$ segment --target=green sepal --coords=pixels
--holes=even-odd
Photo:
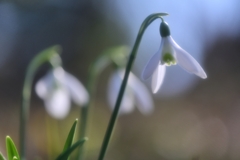
[[[82,146],[87,139],[88,141],[88,138],[83,138],[83,139],[78,141],[75,143],[69,148],[60,154],[56,159],[57,160],[67,160],[70,155],[78,146]]]
[[[122,67],[120,68],[125,67],[126,63],[127,60],[129,55],[130,49],[129,47],[125,46],[119,46],[115,47],[111,49],[109,49],[110,54],[108,55],[111,60],[118,68],[120,67]]]
[[[76,119],[72,126],[70,130],[66,141],[63,149],[63,152],[67,150],[67,149],[71,147],[74,137],[77,123],[78,121],[78,119]]]
[[[4,156],[3,156],[1,152],[0,153],[0,160],[6,160]]]
[[[168,24],[164,21],[162,21],[160,27],[160,34],[163,38],[164,37],[170,36],[170,30]]]
[[[17,160],[20,160],[20,157],[17,150],[15,145],[12,139],[8,136],[6,138],[6,144],[7,152],[8,160],[13,160],[15,157],[15,160],[16,160],[17,157]]]
[[[113,62],[113,63],[119,67],[120,66],[125,65],[128,56],[129,50],[129,48],[128,47],[123,45],[124,46],[120,46],[112,47],[104,51],[103,50],[103,54],[97,58],[95,62],[93,63],[90,71],[96,73],[94,74],[99,74],[109,65]]]

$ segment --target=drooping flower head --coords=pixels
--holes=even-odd
[[[143,114],[149,114],[153,112],[154,106],[152,98],[146,86],[132,73],[130,73],[127,85],[120,108],[120,114],[125,114],[129,113],[133,111],[135,107]],[[118,92],[117,92],[120,88],[123,79],[124,73],[124,69],[118,69],[117,71],[113,73],[109,81],[108,92],[108,100],[112,109],[114,109],[114,107],[117,97]]]
[[[103,54],[103,56],[99,57],[95,64],[95,66],[99,72],[105,69],[108,65],[113,64],[115,70],[112,75],[111,75],[109,80],[107,94],[107,99],[110,107],[113,111],[115,105],[119,90],[124,76],[126,63],[128,59],[130,50],[129,51],[129,47],[125,46],[119,46],[108,49],[106,52],[103,52],[108,54]],[[134,107],[138,108],[141,113],[145,114],[149,114],[153,111],[154,107],[154,103],[152,98],[146,86],[132,73],[130,73],[126,89],[124,93],[119,112],[121,113],[119,114],[125,114],[130,113],[136,108]]]
[[[70,74],[64,71],[62,67],[56,67],[50,71],[42,78],[38,81],[35,87],[36,92],[39,97],[44,100],[44,102],[46,109],[49,114],[55,118],[59,119],[63,119],[69,113],[72,99],[77,105],[81,106],[87,103],[89,98],[89,96],[85,88],[77,78],[76,78]]]
[[[200,77],[204,79],[208,77],[197,61],[188,53],[179,46],[173,39],[170,34],[170,30],[168,25],[163,19],[160,26],[160,34],[162,38],[159,50],[153,55],[146,65],[142,73],[142,79],[145,80],[149,79],[152,75],[152,89],[153,93],[156,93],[160,88],[162,84],[164,78],[166,67],[167,66],[175,65],[178,64],[185,70],[190,73],[193,73]]]

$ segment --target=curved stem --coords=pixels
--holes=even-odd
[[[57,60],[59,60],[58,54],[59,48],[58,46],[53,46],[55,47],[51,47],[45,50],[40,53],[32,60],[27,69],[26,76],[24,82],[22,94],[22,100],[20,118],[20,152],[21,160],[25,160],[26,139],[26,125],[29,115],[29,111],[31,95],[32,81],[33,83],[34,76],[37,70],[42,64],[46,62],[50,62],[53,66],[58,65],[55,58],[53,57],[57,57]]]
[[[133,48],[130,55],[126,68],[124,78],[122,82],[121,86],[113,112],[109,122],[108,126],[101,149],[98,159],[99,160],[103,160],[104,157],[106,152],[109,141],[111,137],[112,133],[117,117],[120,106],[123,96],[126,86],[129,74],[135,58],[142,37],[144,32],[149,25],[156,19],[158,18],[162,19],[161,15],[162,16],[169,15],[166,13],[155,13],[157,14],[152,14],[145,19],[140,28]]]
[[[90,67],[88,73],[89,73],[88,77],[88,81],[87,88],[89,95],[90,98],[88,103],[84,106],[82,107],[79,120],[80,119],[81,119],[80,124],[79,136],[79,140],[84,138],[86,136],[87,128],[87,124],[89,113],[88,114],[90,107],[91,106],[94,100],[94,96],[97,83],[99,75],[108,65],[110,65],[113,60],[111,58],[112,56],[110,55],[114,54],[126,52],[126,48],[125,46],[121,46],[119,47],[115,47],[107,50],[102,53],[93,63]],[[83,159],[84,153],[83,154],[84,146],[82,146],[79,151],[78,154],[78,158],[79,160]]]

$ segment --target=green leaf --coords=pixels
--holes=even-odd
[[[20,160],[20,157],[17,150],[15,145],[12,139],[8,136],[6,138],[6,144],[7,152],[8,160],[12,160],[12,159],[16,160],[16,158],[19,160]]]
[[[0,153],[0,160],[6,160],[4,156],[3,156],[1,152]]]
[[[78,121],[78,119],[76,119],[72,126],[70,131],[69,132],[68,136],[63,149],[63,152],[67,150],[67,149],[71,147],[73,140],[76,128],[76,125]]]
[[[56,159],[57,160],[67,160],[70,155],[78,146],[82,146],[85,141],[89,139],[87,138],[83,138],[83,139],[78,141],[75,143],[69,148],[60,154]]]
[[[18,159],[15,155],[12,160],[18,160]]]

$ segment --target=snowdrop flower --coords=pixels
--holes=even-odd
[[[138,107],[139,111],[144,114],[149,114],[153,111],[153,107],[154,107],[152,98],[148,90],[142,82],[132,73],[130,73],[127,85],[121,104],[119,114],[124,114],[132,112],[135,106]],[[111,77],[109,82],[108,91],[108,100],[112,109],[114,109],[114,108],[118,94],[123,78],[124,74],[124,70],[121,69],[114,73]]]
[[[42,78],[38,81],[35,87],[36,92],[39,97],[44,100],[44,102],[46,109],[49,114],[55,118],[60,119],[62,119],[69,113],[71,104],[71,99],[77,104],[81,106],[87,103],[89,98],[89,96],[85,88],[84,87],[75,77],[68,73],[64,71],[61,67],[56,67],[58,68],[53,69],[50,71]]]
[[[162,22],[160,26],[160,32],[162,39],[159,50],[154,54],[148,62],[144,69],[142,73],[142,80],[146,80],[152,76],[152,89],[153,93],[156,93],[159,89],[160,88],[164,78],[166,68],[164,67],[178,64],[185,70],[190,73],[193,73],[200,77],[204,79],[208,77],[197,61],[188,53],[179,46],[173,39],[170,35],[170,30],[167,23],[163,21]]]

